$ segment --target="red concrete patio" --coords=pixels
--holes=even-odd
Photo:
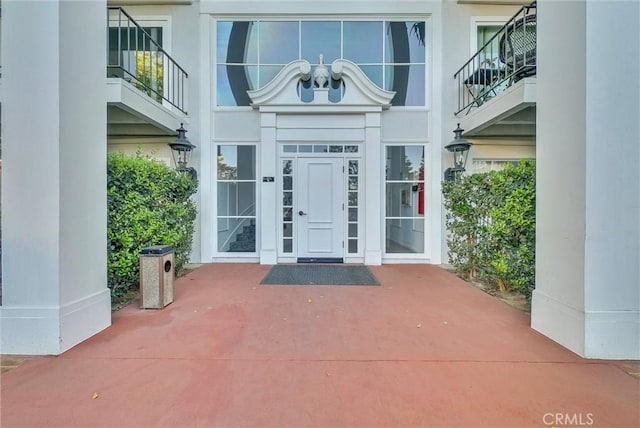
[[[565,426],[640,427],[640,380],[624,372],[615,362],[584,360],[529,328],[529,317],[437,267],[426,265],[388,265],[371,268],[381,286],[310,286],[258,285],[270,267],[256,264],[208,264],[177,281],[175,302],[163,310],[139,310],[134,303],[113,315],[113,326],[60,356],[32,358],[1,376],[1,427],[25,426],[200,427],[524,427]]]

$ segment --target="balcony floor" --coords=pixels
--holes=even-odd
[[[460,125],[465,131],[465,136],[472,137],[509,137],[513,138],[528,137],[534,137],[536,133],[536,77],[531,77],[522,79],[494,97],[488,100],[478,107],[473,107],[465,116],[464,112],[459,114]]]
[[[120,78],[107,78],[108,91],[107,100],[108,105],[107,118],[107,132],[109,137],[162,136],[175,136],[175,130],[179,128],[181,123],[188,123],[187,117],[183,113],[173,110],[168,106],[159,103],[142,91],[138,89],[132,84]]]

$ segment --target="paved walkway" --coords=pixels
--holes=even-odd
[[[132,305],[114,314],[112,327],[60,356],[31,359],[2,375],[1,427],[21,426],[202,427],[522,427],[565,426],[636,427],[640,425],[640,381],[609,362],[582,359],[529,328],[529,317],[433,265],[388,265],[371,268],[381,286],[304,286],[258,285],[270,267],[256,264],[208,264],[177,281],[175,303],[160,311],[143,311]]]

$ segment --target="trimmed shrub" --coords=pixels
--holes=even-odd
[[[513,288],[530,298],[535,282],[535,162],[522,160],[516,166],[508,165],[504,170],[458,177],[456,181],[443,183],[444,204],[447,211],[445,221],[448,233],[449,261],[459,273],[468,279],[481,278],[493,281],[504,291]]]
[[[180,272],[190,253],[196,215],[196,206],[190,198],[197,190],[197,182],[188,174],[177,172],[164,163],[143,155],[129,156],[118,153],[108,154],[107,164],[108,228],[108,285],[114,298],[121,297],[131,289],[139,286],[139,256],[141,249],[154,245],[172,245],[174,252],[176,273]]]

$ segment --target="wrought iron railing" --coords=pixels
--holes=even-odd
[[[459,69],[453,76],[457,83],[457,95],[458,99],[456,115],[462,113],[467,114],[475,107],[479,107],[489,99],[494,97],[522,78],[535,75],[537,46],[536,39],[536,1],[524,6]]]
[[[188,74],[162,47],[159,41],[154,39],[149,32],[142,27],[121,7],[108,7],[107,62],[107,77],[118,77],[128,81],[162,105],[175,108],[187,115],[187,84]]]

